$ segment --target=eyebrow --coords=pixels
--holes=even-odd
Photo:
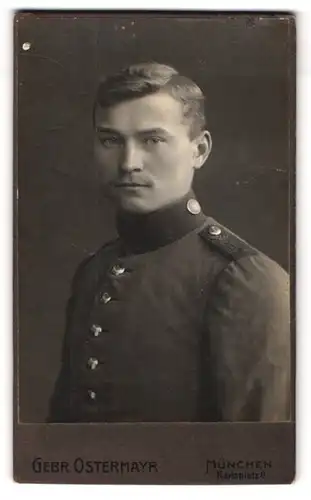
[[[98,126],[96,126],[96,131],[101,133],[103,132],[108,134],[122,135],[121,133],[116,130],[108,127]]]
[[[141,136],[149,135],[153,134],[157,134],[169,136],[171,135],[168,131],[160,127],[155,127],[157,128],[152,128],[139,131],[136,132],[136,135]],[[100,126],[96,126],[96,131],[100,133],[114,134],[115,135],[122,136],[124,135],[120,132],[112,128],[98,125]]]
[[[141,131],[137,131],[138,135],[148,135],[155,134],[170,135],[168,131],[162,128],[158,127],[156,128],[146,129]]]

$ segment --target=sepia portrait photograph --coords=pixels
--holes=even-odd
[[[294,15],[202,13],[89,13],[50,11],[17,13],[14,19],[15,41],[15,146],[15,424],[16,468],[20,477],[29,478],[43,472],[43,483],[50,471],[34,461],[46,454],[69,465],[54,472],[80,482],[87,472],[86,457],[79,473],[79,438],[89,443],[89,433],[96,433],[96,442],[109,433],[110,444],[123,452],[130,434],[144,432],[139,450],[144,449],[152,432],[152,446],[171,438],[178,447],[184,433],[198,437],[231,433],[235,444],[210,457],[201,444],[198,461],[203,460],[205,477],[189,473],[189,482],[227,482],[218,472],[220,455],[227,465],[236,459],[235,473],[262,473],[261,482],[288,482],[293,473],[293,441],[295,365],[294,311],[295,261],[294,249],[295,129],[295,20]],[[183,482],[181,470],[174,469],[160,480]],[[252,436],[259,456],[246,461]],[[151,476],[165,469],[150,459]],[[63,456],[67,435],[73,449],[69,458]],[[116,444],[117,428],[125,437]],[[118,470],[109,464],[109,478]],[[275,443],[289,451],[275,450]],[[33,444],[25,451],[26,438]],[[209,479],[211,469],[219,475]],[[236,458],[241,437],[241,455]]]

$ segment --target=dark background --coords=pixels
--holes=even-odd
[[[213,138],[213,151],[204,168],[196,175],[195,190],[204,210],[274,259],[285,268],[289,268],[289,178],[293,171],[293,129],[294,99],[292,71],[292,40],[288,18],[278,19],[271,16],[217,16],[191,18],[183,13],[177,17],[131,14],[18,14],[15,20],[16,125],[15,130],[18,197],[17,229],[18,233],[18,313],[17,317],[20,420],[24,422],[43,422],[46,416],[48,403],[60,365],[60,353],[65,319],[64,314],[72,276],[79,261],[114,236],[113,209],[103,197],[96,184],[92,167],[92,104],[99,77],[128,64],[152,60],[172,65],[197,82],[205,93],[208,126]],[[26,52],[21,49],[23,42],[31,42],[32,48]]]

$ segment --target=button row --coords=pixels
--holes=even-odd
[[[111,274],[117,277],[123,275],[125,272],[125,268],[120,265],[116,264],[111,268]],[[91,370],[95,370],[99,363],[98,358],[90,357],[87,362],[87,365]],[[94,323],[91,327],[91,331],[94,337],[98,337],[102,332],[103,330],[101,326]],[[100,297],[100,303],[108,304],[112,299],[112,298],[108,292],[103,292]],[[94,390],[88,389],[88,395],[89,399],[93,401],[96,400],[97,395]]]

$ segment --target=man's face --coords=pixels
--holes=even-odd
[[[194,168],[198,168],[197,144],[189,138],[189,126],[184,119],[181,103],[176,100],[168,94],[159,92],[158,93],[122,102],[105,109],[98,106],[95,111],[95,158],[101,180],[109,189],[119,208],[126,211],[142,213],[154,211],[177,200],[187,193],[191,186],[194,172]]]

